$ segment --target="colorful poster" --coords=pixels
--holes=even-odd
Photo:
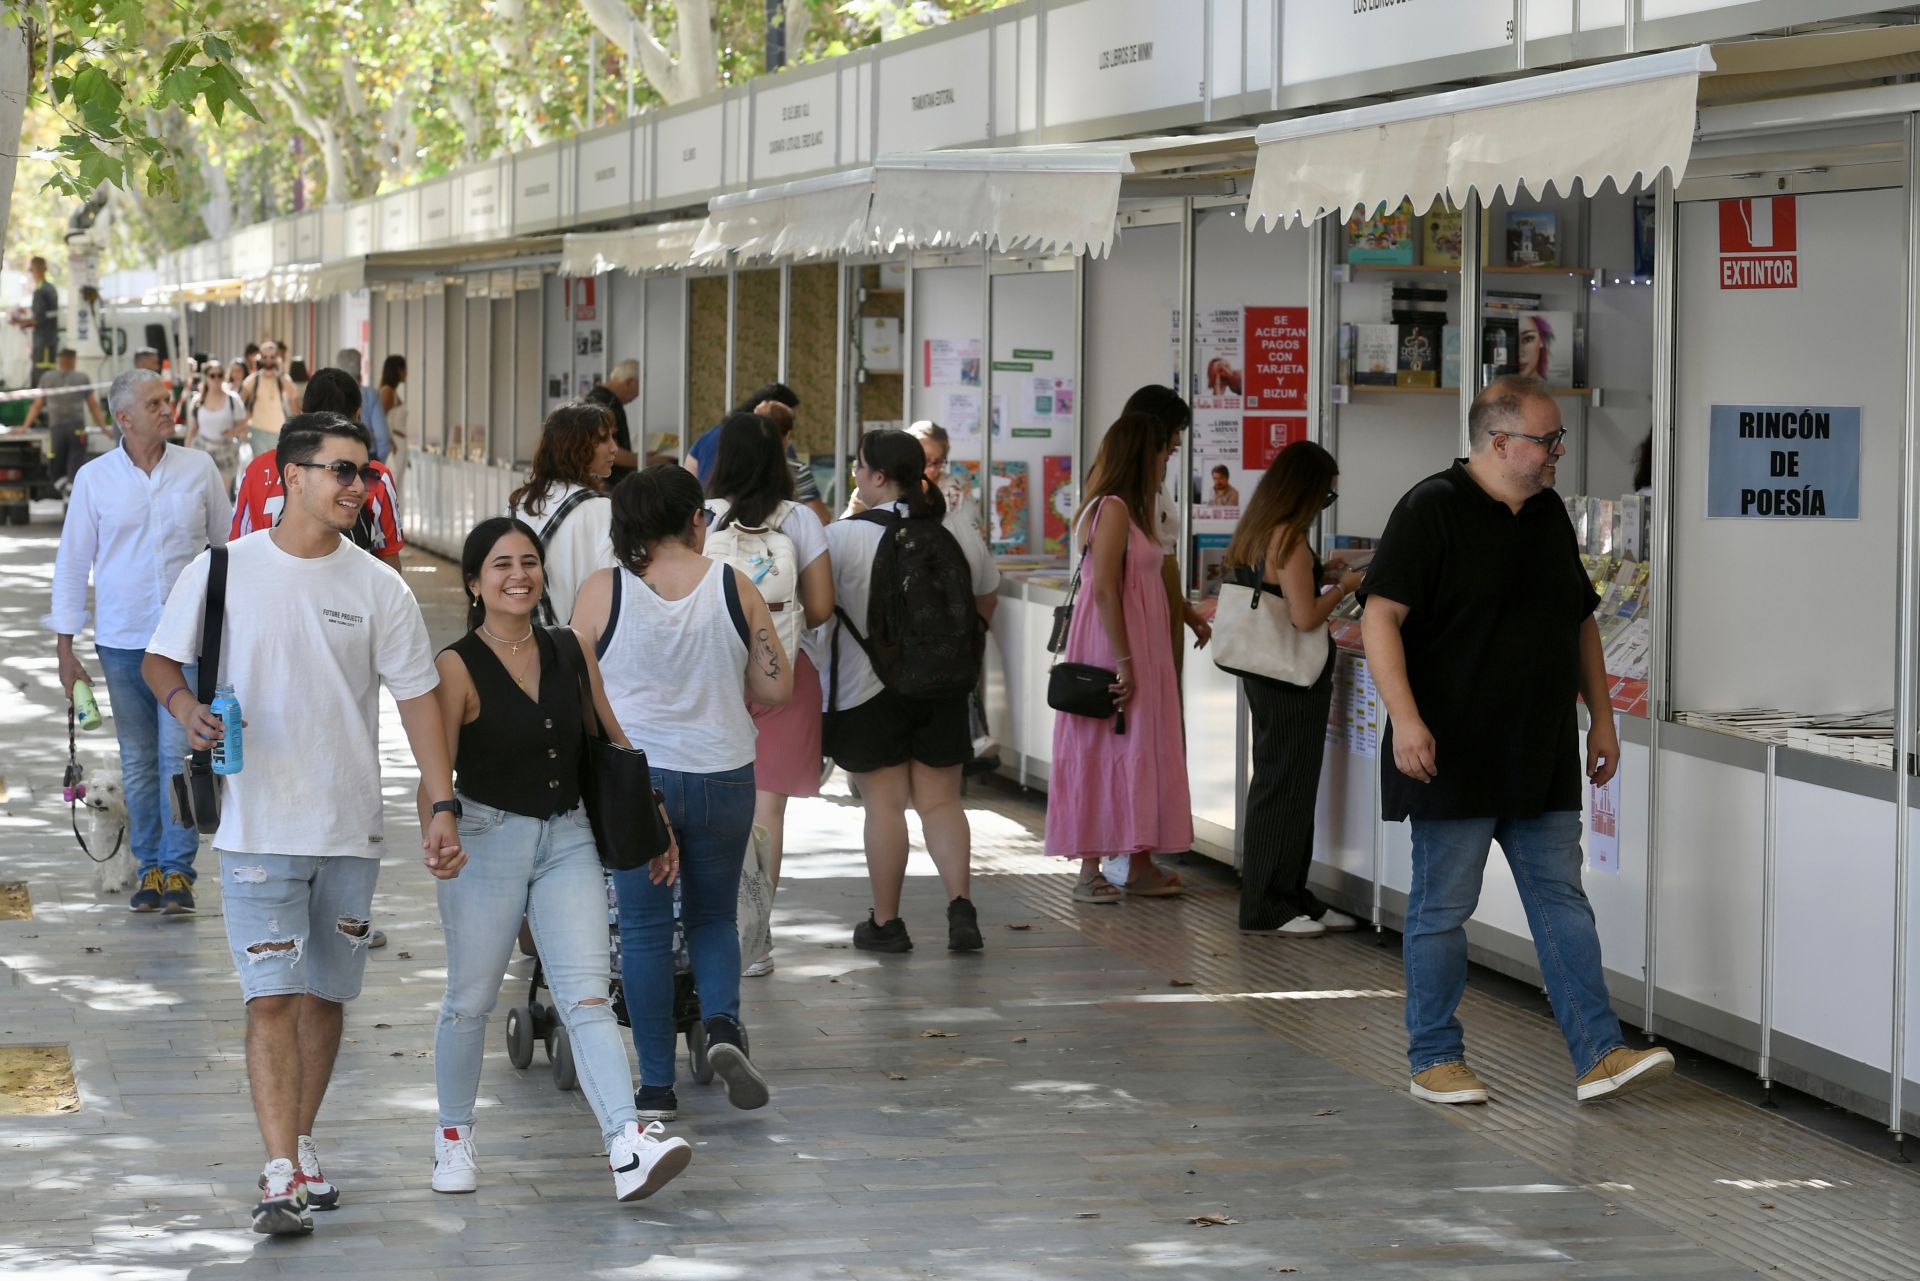
[[[1043,555],[1063,556],[1068,554],[1069,527],[1074,504],[1075,487],[1073,481],[1071,456],[1049,455],[1042,459],[1043,490],[1044,498]]]
[[[1305,416],[1248,414],[1244,421],[1241,467],[1250,472],[1264,472],[1287,445],[1307,439],[1307,421]]]
[[[1195,331],[1195,365],[1198,375],[1192,405],[1194,409],[1237,410],[1241,408],[1244,382],[1244,342],[1242,309],[1238,307],[1211,307],[1197,312]]]
[[[1030,549],[1030,509],[1029,466],[1027,462],[1016,460],[997,460],[993,463],[991,515],[992,519],[991,548],[996,555],[1026,555]]]
[[[923,341],[923,387],[979,386],[981,382],[982,346],[980,339],[935,339]]]
[[[1377,757],[1383,722],[1381,703],[1364,656],[1341,650],[1337,655],[1333,676],[1333,695],[1330,709],[1327,742],[1361,757]]]
[[[1191,562],[1192,589],[1197,591],[1204,597],[1213,597],[1217,595],[1224,576],[1223,561],[1232,536],[1224,533],[1194,534]]]
[[[1308,310],[1304,307],[1246,307],[1245,312],[1245,406],[1247,410],[1305,410],[1307,401]]]

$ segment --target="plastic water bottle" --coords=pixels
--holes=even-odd
[[[98,730],[103,723],[94,694],[89,683],[83,680],[76,680],[72,688],[72,701],[76,715],[76,723],[80,729],[88,731]]]
[[[216,687],[216,695],[209,708],[224,724],[224,735],[212,750],[212,769],[215,774],[226,776],[235,775],[243,770],[242,710],[232,686],[222,685]]]

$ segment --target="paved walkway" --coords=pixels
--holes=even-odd
[[[76,1115],[0,1120],[0,1276],[163,1279],[352,1271],[356,1278],[584,1276],[712,1281],[1314,1276],[1460,1278],[1920,1277],[1920,1179],[1687,1081],[1611,1108],[1575,1110],[1551,1022],[1474,994],[1465,1013],[1498,1101],[1487,1109],[1437,1110],[1409,1099],[1398,1060],[1399,976],[1395,960],[1360,937],[1296,944],[1244,939],[1232,929],[1230,879],[1197,868],[1188,900],[1076,908],[1064,870],[1035,856],[1038,807],[1009,799],[981,799],[973,811],[986,953],[954,957],[940,948],[941,898],[930,864],[916,857],[905,910],[923,949],[907,957],[871,958],[845,946],[866,901],[857,811],[843,792],[796,808],[776,926],[780,969],[746,984],[746,1016],[776,1096],[764,1112],[731,1112],[718,1089],[681,1084],[681,1132],[697,1146],[694,1166],[664,1194],[632,1207],[612,1203],[595,1129],[579,1094],[556,1092],[543,1063],[516,1073],[492,1027],[477,1135],[485,1182],[478,1196],[441,1198],[427,1188],[434,1108],[429,1045],[445,969],[429,880],[413,859],[389,860],[374,907],[392,945],[372,956],[322,1126],[322,1145],[345,1202],[306,1241],[265,1240],[245,1230],[260,1158],[243,1076],[243,1018],[208,877],[198,919],[137,918],[96,893],[57,803],[64,730],[44,612],[56,527],[0,533],[0,674],[15,687],[0,707],[8,749],[0,879],[29,882],[35,918],[0,923],[0,1045],[67,1044],[84,1103]],[[449,568],[424,558],[406,567],[441,642],[457,627],[457,585]],[[388,799],[398,848],[412,786],[390,704]]]

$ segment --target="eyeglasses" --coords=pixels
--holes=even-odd
[[[339,486],[343,488],[349,487],[357,476],[370,489],[379,483],[380,472],[371,464],[358,465],[343,459],[332,463],[318,463],[304,462],[296,464],[303,468],[326,471],[331,473]]]
[[[1329,509],[1336,503],[1339,496],[1337,491],[1329,491],[1323,501],[1323,510]]]
[[[1506,431],[1495,431],[1490,434],[1525,440],[1541,445],[1550,452],[1557,448],[1570,432],[1563,428],[1553,433],[1542,436]]]

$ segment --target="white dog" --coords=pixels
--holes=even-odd
[[[97,761],[83,766],[86,795],[83,803],[88,815],[86,842],[92,859],[99,860],[94,867],[95,888],[101,893],[114,893],[132,888],[137,880],[138,865],[132,851],[122,776],[117,761]]]

